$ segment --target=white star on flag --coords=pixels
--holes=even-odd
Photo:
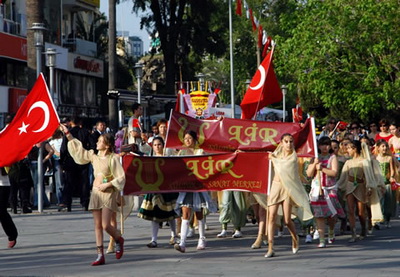
[[[26,128],[31,124],[24,125],[26,124],[23,122],[22,121],[22,126],[19,128],[17,129],[20,130],[19,136],[20,135],[24,132],[24,133],[28,133],[27,132]]]

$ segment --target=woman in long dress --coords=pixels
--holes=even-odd
[[[284,222],[288,228],[292,238],[292,251],[295,255],[299,249],[299,238],[296,233],[295,226],[291,218],[292,213],[296,215],[300,220],[305,221],[312,219],[313,217],[308,200],[307,194],[301,182],[299,174],[297,156],[294,147],[292,134],[287,133],[282,135],[280,143],[275,151],[271,154],[271,158],[275,175],[272,182],[267,201],[268,209],[268,251],[265,255],[267,258],[275,256],[274,247],[274,236],[276,220],[279,208],[282,207],[283,211]]]
[[[83,164],[92,163],[94,171],[95,180],[94,181],[88,209],[92,211],[94,221],[97,250],[98,255],[96,260],[91,264],[94,266],[105,264],[105,260],[103,246],[103,230],[113,237],[116,243],[116,258],[119,259],[122,257],[124,250],[124,239],[116,228],[110,224],[113,213],[118,211],[117,198],[125,183],[125,173],[119,161],[119,156],[114,153],[114,138],[109,134],[100,135],[96,147],[99,153],[95,154],[93,150],[85,150],[79,140],[73,138],[65,125],[60,125],[62,130],[68,139],[68,150],[74,160],[78,164]]]

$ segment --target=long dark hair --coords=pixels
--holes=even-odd
[[[104,137],[103,138],[105,145],[109,147],[107,151],[107,153],[109,153],[110,154],[115,152],[115,141],[114,136],[108,133],[104,134],[103,134],[98,138],[102,137]]]

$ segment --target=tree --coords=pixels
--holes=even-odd
[[[282,38],[279,42],[280,47],[278,53],[277,68],[285,72],[293,78],[291,86],[299,91],[303,107],[307,111],[319,115],[321,110],[328,109],[333,116],[347,120],[357,119],[366,121],[399,112],[400,91],[399,70],[400,54],[398,50],[400,45],[400,36],[397,31],[400,26],[400,7],[397,0],[378,1],[374,0],[355,1],[347,0],[338,0],[326,1],[313,0],[305,2],[298,1],[298,8],[293,18],[282,17],[281,22],[287,32],[292,34],[290,38]]]
[[[166,80],[166,93],[171,94],[175,94],[175,82],[177,79],[178,68],[189,69],[188,65],[190,64],[188,57],[194,53],[200,57],[206,53],[214,53],[218,55],[224,54],[225,44],[221,37],[221,30],[228,25],[220,25],[219,28],[210,29],[210,24],[213,20],[212,16],[215,15],[211,11],[216,10],[218,5],[218,1],[208,0],[198,1],[178,0],[134,0],[133,9],[137,14],[139,11],[146,12],[148,7],[151,11],[144,14],[141,21],[141,26],[145,28],[152,34],[158,32],[161,44],[161,50],[164,57]],[[194,73],[191,70],[181,70],[185,75],[187,72]],[[185,78],[193,78],[193,75]]]
[[[31,30],[27,32],[27,50],[28,78],[28,92],[32,88],[37,78],[36,71],[36,50],[34,38],[34,32]],[[43,7],[44,3],[44,0],[27,0],[26,3],[27,20],[27,24],[30,29],[33,23],[44,23],[44,11]]]

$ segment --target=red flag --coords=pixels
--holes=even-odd
[[[263,34],[263,29],[260,23],[258,30],[258,48],[261,49],[263,44],[262,42]]]
[[[241,0],[237,0],[236,13],[237,15],[242,16],[242,2]]]
[[[59,118],[56,111],[43,76],[41,73],[34,86],[18,110],[16,115],[12,122],[4,129],[0,133],[0,145],[1,149],[0,162],[0,167],[9,166],[25,157],[30,151],[34,144],[44,141],[52,136],[52,135],[60,123]]]
[[[242,110],[242,119],[252,119],[259,110],[268,105],[274,103],[282,101],[283,96],[277,79],[273,68],[272,59],[274,47],[267,55],[259,67],[252,80],[248,88],[240,105]]]
[[[249,9],[250,15],[250,19],[252,23],[252,28],[254,32],[255,30],[256,32],[257,28],[253,15],[253,13],[252,9]]]
[[[337,128],[342,131],[346,129],[349,123],[343,121],[339,121],[337,124]]]
[[[270,47],[272,40],[270,36],[268,36],[266,41],[264,47],[262,54],[262,58],[264,58],[266,55],[269,47]]]

